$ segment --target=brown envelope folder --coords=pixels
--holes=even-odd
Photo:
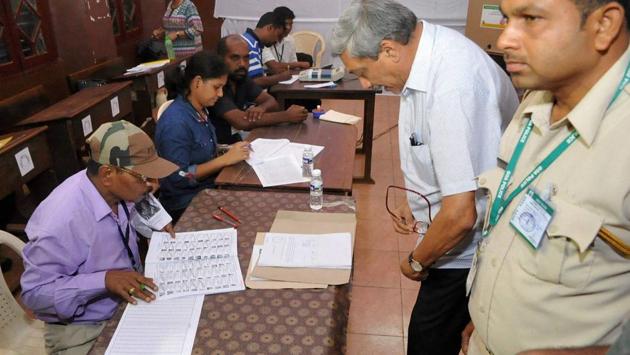
[[[288,211],[279,210],[269,232],[281,233],[314,234],[342,233],[346,232],[351,234],[352,248],[354,247],[354,238],[356,226],[356,216],[352,213],[323,213]],[[349,282],[351,274],[351,269],[300,268],[270,267],[255,266],[250,275],[270,280],[293,282],[303,284],[314,284],[341,285]],[[264,239],[257,236],[255,244],[263,245]],[[283,287],[268,287],[272,288],[285,288]],[[250,274],[248,269],[248,279]],[[260,283],[265,281],[256,281]]]

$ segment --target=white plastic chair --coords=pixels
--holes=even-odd
[[[156,122],[159,120],[164,111],[171,105],[174,100],[169,100],[160,105],[156,117]]]
[[[324,39],[319,33],[310,31],[300,31],[292,33],[292,35],[294,37],[296,48],[296,52],[301,53],[305,53],[311,55],[313,59],[314,63],[313,62],[315,68],[321,67],[321,59],[326,47]]]
[[[34,320],[29,318],[26,313],[17,302],[9,289],[3,276],[0,281],[0,354],[14,354],[33,355],[46,354],[44,342],[44,323],[39,320]],[[0,230],[0,244],[6,245],[20,255],[24,246],[23,242],[11,234]]]

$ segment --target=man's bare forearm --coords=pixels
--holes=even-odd
[[[414,259],[418,261],[424,266],[428,266],[432,264],[462,241],[470,232],[474,226],[477,218],[475,199],[475,192],[472,191],[444,197],[440,211],[435,217],[425,236],[421,242],[413,252]]]
[[[258,85],[264,88],[267,88],[276,84],[284,79],[284,78],[280,76],[283,74],[276,74],[272,75],[262,76],[252,79]]]

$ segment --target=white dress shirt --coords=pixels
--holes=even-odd
[[[442,197],[477,190],[476,176],[488,169],[495,167],[501,134],[518,106],[518,98],[509,78],[493,60],[477,45],[456,31],[423,21],[423,31],[409,77],[401,93],[399,121],[399,140],[401,164],[406,187],[426,195],[433,206],[431,211],[433,219],[440,209]],[[434,267],[443,268],[470,268],[476,239],[480,237],[480,227],[485,211],[485,198],[478,192],[476,205],[478,217],[476,229],[456,247],[437,261]],[[408,200],[416,220],[429,221],[427,204],[416,195],[409,193]],[[413,133],[418,144],[412,145],[409,140]]]
[[[297,62],[296,48],[294,38],[289,34],[281,41],[277,43],[270,47],[264,47],[262,55],[263,64],[274,60],[278,62],[283,63]]]

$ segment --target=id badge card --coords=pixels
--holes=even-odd
[[[553,217],[554,209],[545,201],[532,189],[529,189],[517,207],[510,221],[511,226],[535,249],[538,249],[543,238],[545,232]]]

